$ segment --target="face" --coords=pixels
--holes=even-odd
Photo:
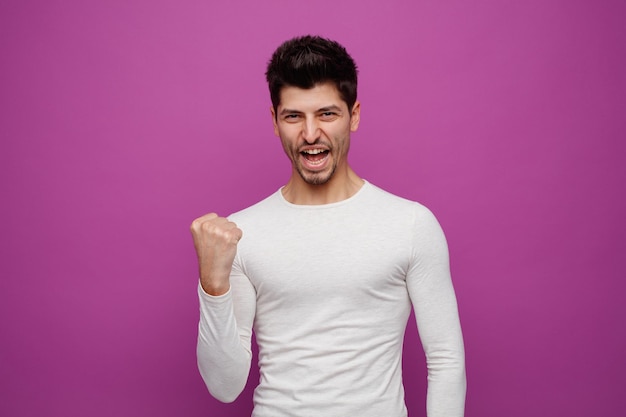
[[[275,134],[280,137],[284,149],[292,164],[293,168],[306,183],[313,185],[327,184],[338,172],[347,172],[347,158],[350,142],[350,133],[357,130],[360,118],[360,102],[356,102],[351,112],[341,98],[337,89],[331,82],[317,85],[309,90],[288,86],[281,90],[280,103],[275,112],[272,107],[272,114]]]

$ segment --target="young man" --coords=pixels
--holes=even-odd
[[[463,342],[451,277],[445,238],[435,217],[424,206],[390,194],[361,179],[350,167],[347,159],[351,133],[359,127],[360,104],[357,100],[357,68],[343,46],[324,38],[305,36],[287,41],[274,52],[266,73],[273,105],[271,112],[275,132],[292,164],[292,174],[286,185],[264,200],[226,219],[210,213],[194,221],[191,228],[200,268],[199,296],[201,309],[197,355],[200,372],[212,396],[227,403],[234,400],[245,387],[251,363],[251,335],[254,330],[259,348],[260,381],[254,393],[254,417],[317,416],[401,417],[407,415],[401,371],[403,336],[412,306],[428,364],[428,417],[463,417],[466,385]]]

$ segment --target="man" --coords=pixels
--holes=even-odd
[[[307,416],[406,417],[401,370],[403,336],[412,305],[428,364],[427,412],[429,417],[456,417],[464,414],[465,386],[464,350],[454,291],[451,282],[446,240],[433,214],[421,205],[390,194],[361,179],[350,167],[347,159],[351,132],[358,130],[361,104],[357,101],[357,69],[353,60],[339,43],[318,37],[306,36],[287,41],[274,52],[266,72],[272,101],[271,113],[274,129],[292,163],[292,174],[286,185],[264,200],[226,219],[210,213],[194,221],[191,228],[200,268],[200,321],[197,353],[200,372],[212,396],[224,402],[233,401],[245,387],[251,363],[251,335],[254,330],[259,348],[260,381],[254,393],[254,417]]]

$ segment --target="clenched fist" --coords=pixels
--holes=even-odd
[[[229,277],[239,241],[242,237],[242,231],[232,222],[211,212],[193,221],[190,228],[198,258],[201,284],[205,292],[211,295],[222,295],[230,289]]]

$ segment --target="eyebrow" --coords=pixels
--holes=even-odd
[[[341,108],[339,106],[335,105],[332,105],[330,106],[319,108],[317,112],[325,112],[330,111],[341,112]]]
[[[341,112],[341,108],[339,106],[335,105],[329,105],[331,106],[326,106],[318,109],[316,112],[317,113],[331,111]],[[285,108],[281,110],[279,114],[281,115],[292,114],[302,114],[303,112],[299,110]]]

